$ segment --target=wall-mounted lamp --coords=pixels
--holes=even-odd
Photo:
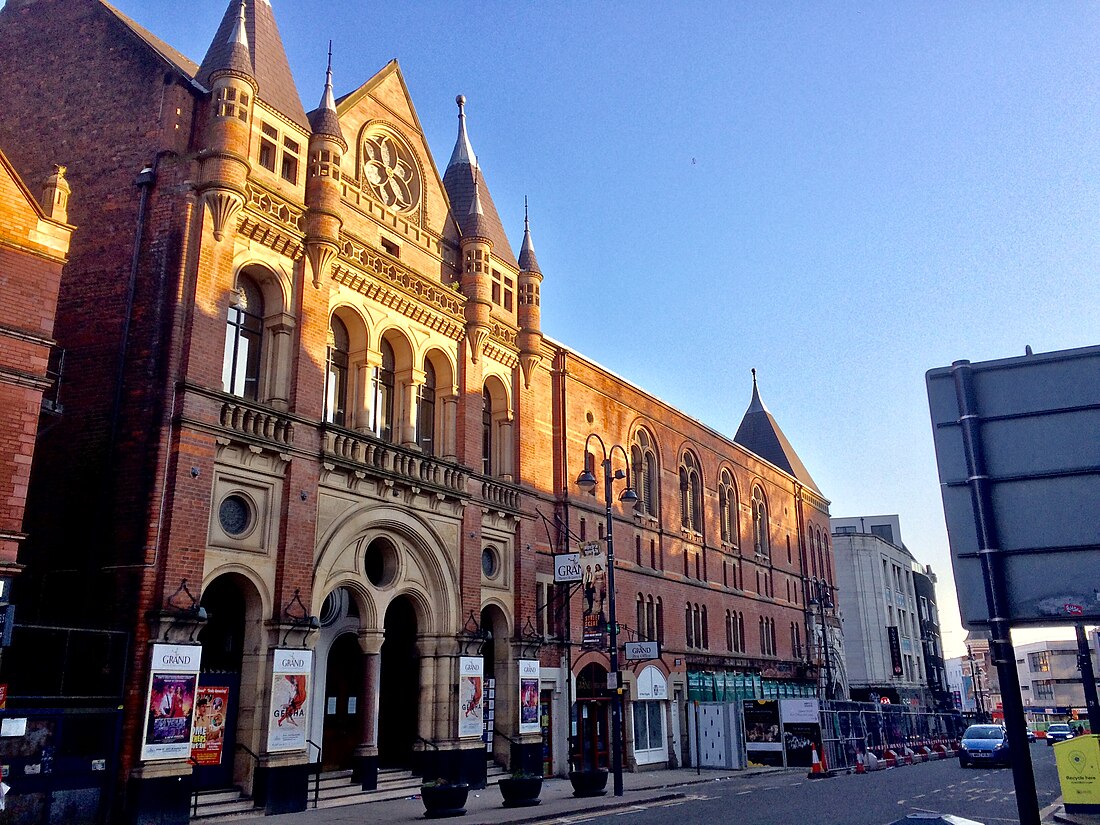
[[[187,587],[187,580],[183,579],[175,592],[166,599],[166,609],[172,614],[172,621],[165,630],[164,641],[168,640],[170,631],[177,626],[190,626],[191,630],[188,641],[194,641],[195,634],[199,626],[207,621],[208,617],[206,609],[200,605],[198,601]]]
[[[281,644],[285,646],[287,639],[292,631],[304,629],[303,644],[310,633],[320,628],[320,619],[316,616],[310,615],[300,596],[300,588],[296,588],[291,599],[284,608],[283,616],[291,622],[284,636]]]
[[[190,469],[190,474],[192,478],[198,478],[201,472],[198,466],[192,466]]]

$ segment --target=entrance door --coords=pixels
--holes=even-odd
[[[198,634],[198,640],[202,646],[201,670],[196,699],[196,726],[204,729],[204,740],[209,746],[201,753],[192,753],[198,762],[193,771],[194,786],[202,790],[232,787],[235,783],[234,770],[246,608],[241,589],[246,583],[241,577],[229,574],[217,578],[204,589],[201,604],[208,613],[208,620]]]
[[[337,638],[330,649],[326,670],[325,711],[322,744],[322,757],[324,770],[336,770],[350,768],[355,749],[363,740],[363,657],[356,638],[353,634],[344,634]]]
[[[574,746],[573,764],[580,770],[609,767],[610,737],[610,703],[605,700],[578,701],[578,734]]]
[[[378,732],[379,764],[383,767],[397,767],[405,769],[412,767],[414,747],[418,736],[418,723],[420,716],[420,697],[419,660],[416,648],[417,624],[414,606],[407,598],[401,597],[392,602],[387,610],[384,622],[384,641],[381,648]]]

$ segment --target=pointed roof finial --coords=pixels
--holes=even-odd
[[[754,412],[763,412],[768,413],[770,412],[763,403],[760,397],[757,381],[757,376],[755,368],[751,368],[753,384],[753,390],[751,402],[746,414]]]
[[[238,11],[238,18],[233,30],[230,35],[229,42],[231,46],[236,44],[243,45],[247,51],[249,45],[246,28],[245,11],[245,0],[240,0]]]
[[[338,119],[332,85],[332,41],[330,40],[329,45],[325,87],[319,107],[308,115],[309,123],[314,134],[337,138],[346,150],[346,144],[344,140]]]
[[[473,165],[474,173],[474,192],[466,220],[462,225],[463,234],[474,237],[490,238],[489,228],[480,193],[480,171],[477,166],[475,156]]]
[[[229,36],[225,41],[227,52],[224,56],[224,64],[212,66],[211,79],[216,74],[223,72],[239,75],[250,79],[255,80],[247,32],[245,13],[245,0],[240,0],[238,7],[238,14],[229,31]]]
[[[466,131],[464,108],[466,100],[464,95],[458,94],[455,99],[459,110],[459,131],[457,141],[448,164],[448,169],[456,165],[467,164],[476,167],[476,159]]]
[[[525,195],[524,204],[525,210],[524,227],[524,235],[518,261],[521,271],[536,272],[541,274],[533,246],[529,225],[527,197]]]

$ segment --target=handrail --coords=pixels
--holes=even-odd
[[[258,765],[262,759],[258,755],[245,745],[239,742],[235,742],[235,747],[246,752]]]
[[[196,785],[192,795],[193,799],[192,806],[192,818],[197,818],[198,812],[199,793],[200,793],[199,789]],[[189,755],[188,761],[196,768],[199,764],[197,758],[193,755]]]
[[[421,736],[417,735],[416,734],[415,739],[428,745],[438,752],[440,747],[435,743]]]
[[[494,727],[493,732],[494,736],[500,736],[504,738],[509,742],[514,745],[519,746],[523,744],[521,740],[518,740],[513,738],[507,734],[499,730]]]
[[[313,807],[317,808],[319,804],[319,787],[322,764],[322,747],[307,737],[307,744],[317,749],[317,767],[314,773],[314,780]]]

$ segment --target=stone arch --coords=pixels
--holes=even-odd
[[[357,594],[373,623],[372,629],[380,629],[387,605],[399,595],[409,595],[423,606],[423,633],[455,633],[460,623],[459,611],[461,602],[456,565],[450,554],[448,541],[432,525],[413,511],[371,502],[350,509],[332,524],[317,544],[320,550],[314,572],[316,588],[328,592],[339,583],[347,587],[350,581],[358,583],[353,592]],[[365,553],[370,541],[379,536],[387,536],[399,546],[401,567],[396,580],[382,589],[371,590],[365,576]],[[449,545],[456,545],[458,538],[456,534]]]

